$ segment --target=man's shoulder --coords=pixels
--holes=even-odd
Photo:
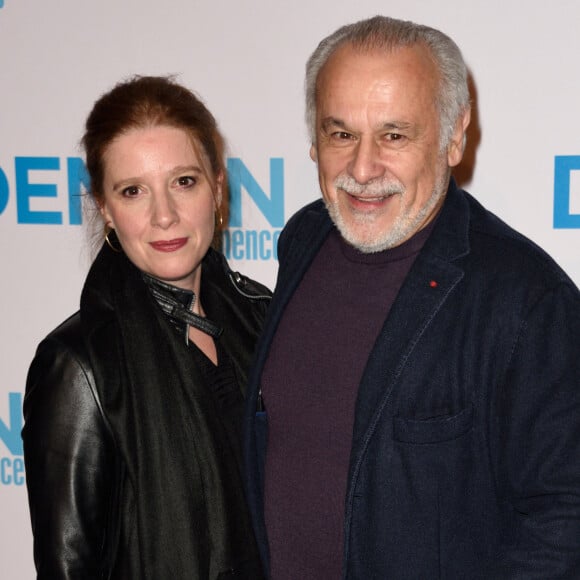
[[[301,260],[305,254],[309,254],[316,251],[320,246],[333,226],[323,201],[319,199],[301,208],[291,217],[285,226],[279,239],[278,248],[278,257],[281,266],[289,259]]]
[[[282,241],[290,239],[295,240],[297,239],[307,241],[323,232],[327,233],[332,228],[332,222],[322,199],[318,199],[304,206],[292,215],[284,227],[281,235]]]
[[[530,276],[544,281],[550,285],[562,283],[573,283],[562,269],[550,255],[536,243],[526,236],[509,225],[469,194],[464,192],[470,208],[469,232],[471,253],[474,258],[481,258],[487,269],[506,270],[514,274],[519,273],[523,280]]]
[[[299,229],[310,229],[318,227],[322,224],[326,223],[330,223],[330,219],[324,203],[322,199],[318,199],[304,206],[291,216],[284,228],[284,232],[294,232]]]

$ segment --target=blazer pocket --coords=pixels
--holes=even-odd
[[[400,442],[406,443],[423,444],[436,443],[453,440],[465,434],[472,428],[473,422],[473,407],[469,406],[457,414],[448,416],[438,417],[433,419],[421,420],[408,419],[400,417],[394,417],[394,439]]]

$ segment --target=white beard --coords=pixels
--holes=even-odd
[[[340,211],[339,205],[337,200],[330,202],[325,200],[326,207],[333,222],[344,239],[351,245],[363,253],[377,253],[398,246],[417,232],[423,223],[433,212],[446,193],[447,176],[443,174],[436,184],[430,197],[416,215],[412,216],[410,207],[397,216],[392,226],[386,231],[376,231],[376,224],[377,216],[370,212],[354,212],[350,214],[350,219],[355,222],[354,226],[347,223]],[[384,178],[362,185],[353,178],[342,173],[334,180],[334,187],[347,193],[363,197],[377,197],[395,195],[400,195],[403,201],[406,191],[404,186],[400,181]]]

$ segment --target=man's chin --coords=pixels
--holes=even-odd
[[[352,224],[345,220],[335,204],[326,203],[327,210],[332,221],[345,241],[356,249],[362,253],[374,253],[385,249],[382,245],[380,238],[384,236],[384,232],[375,232],[376,228],[371,227],[374,220],[369,216],[358,216],[358,221],[363,223]]]
[[[352,227],[348,227],[343,223],[339,225],[335,221],[335,224],[341,235],[344,240],[359,251],[366,254],[379,252],[389,248],[389,244],[384,238],[384,232],[378,232],[380,233],[369,231],[361,232]]]

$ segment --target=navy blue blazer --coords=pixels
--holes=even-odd
[[[348,580],[393,579],[580,579],[580,295],[576,286],[546,253],[498,219],[452,181],[443,207],[432,232],[403,285],[369,357],[358,391],[345,508],[343,578]],[[288,223],[278,242],[280,265],[276,289],[250,381],[245,429],[246,489],[264,565],[268,568],[268,546],[263,514],[263,466],[267,437],[266,414],[256,412],[261,372],[282,313],[307,268],[333,226],[321,200],[302,208]]]

